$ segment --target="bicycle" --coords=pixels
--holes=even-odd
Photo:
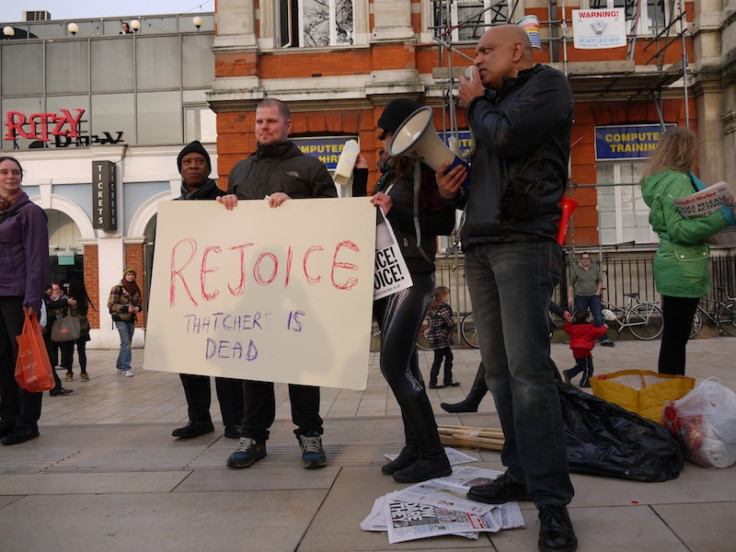
[[[661,335],[663,328],[663,317],[661,308],[654,301],[639,301],[639,293],[627,293],[628,301],[624,308],[604,300],[600,300],[603,307],[603,315],[607,322],[618,322],[617,331],[619,335],[624,328],[628,328],[631,334],[636,338],[642,340],[653,340]]]
[[[479,347],[477,331],[475,326],[472,311],[463,317],[461,321],[461,335],[465,343],[472,348],[478,349]]]
[[[730,336],[736,337],[736,299],[726,296],[726,287],[719,287],[715,289],[718,294],[718,299],[714,301],[713,300],[703,299],[709,304],[713,304],[712,310],[707,311],[698,304],[693,320],[692,326],[689,338],[693,338],[699,333],[702,328],[704,318],[711,325],[717,327],[719,331]]]

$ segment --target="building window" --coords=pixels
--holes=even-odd
[[[341,45],[350,45],[354,43],[355,30],[353,14],[354,10],[353,0],[279,0],[278,4],[279,12],[279,29],[280,33],[279,46],[284,47],[321,47]]]
[[[489,0],[454,0],[449,3],[445,0],[432,0],[434,33],[435,37],[442,35],[451,28],[452,42],[477,42],[481,36],[490,26],[509,22],[509,1]]]
[[[597,168],[597,200],[599,220],[599,242],[603,245],[621,244],[626,242],[643,243],[658,243],[658,237],[649,224],[649,209],[642,197],[639,181],[646,164],[646,160],[641,161],[599,162]]]
[[[660,32],[665,28],[667,17],[669,14],[668,3],[661,0],[646,0],[642,1],[622,0],[590,0],[590,8],[596,9],[625,8],[626,28],[627,34],[633,34],[654,35]]]

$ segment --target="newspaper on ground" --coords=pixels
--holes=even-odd
[[[429,480],[391,493],[393,499],[407,503],[419,503],[447,509],[482,515],[492,510],[494,505],[469,500],[453,492],[449,489],[433,480]]]
[[[478,458],[469,455],[450,447],[444,447],[445,452],[451,465],[453,466],[466,463],[477,462]],[[385,457],[392,461],[398,457],[398,454],[386,454]]]
[[[680,212],[684,217],[689,219],[706,215],[724,206],[733,204],[733,193],[726,182],[721,181],[706,188],[683,198],[678,198],[670,197]]]
[[[370,513],[359,525],[363,531],[387,531],[390,543],[400,542],[443,535],[455,535],[476,540],[480,532],[497,532],[501,530],[524,527],[524,520],[517,502],[494,505],[488,505],[465,499],[464,495],[472,484],[484,484],[493,480],[503,472],[480,468],[460,467],[454,469],[453,476],[426,481],[377,498]]]

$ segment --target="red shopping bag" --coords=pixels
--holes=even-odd
[[[51,365],[37,319],[26,314],[23,329],[21,335],[16,337],[19,347],[15,372],[15,378],[21,388],[31,392],[41,392],[55,388],[55,383]]]

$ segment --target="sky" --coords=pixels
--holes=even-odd
[[[128,17],[158,14],[174,14],[196,12],[215,12],[215,0],[126,0],[119,2],[107,0],[0,0],[0,23],[9,22],[17,22],[22,20],[22,11],[44,10],[50,12],[52,19],[83,19],[105,17]]]

